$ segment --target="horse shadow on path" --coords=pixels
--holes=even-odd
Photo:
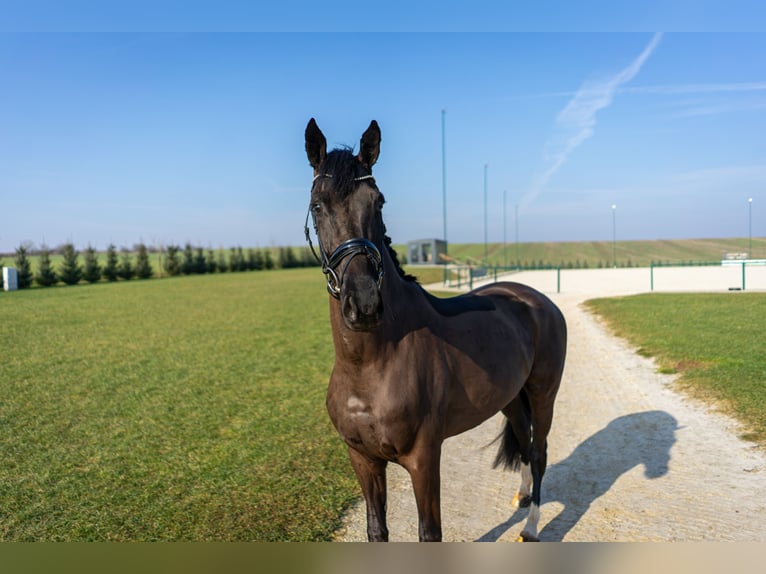
[[[675,418],[664,411],[648,411],[619,417],[578,445],[567,458],[548,467],[544,476],[542,493],[544,506],[546,502],[558,502],[564,506],[563,510],[543,527],[539,534],[540,541],[561,541],[586,513],[593,502],[610,490],[620,476],[639,465],[644,465],[644,476],[650,480],[667,475],[671,449],[676,440],[675,432],[679,427]],[[526,519],[528,509],[517,509],[508,519],[485,533],[476,541],[497,541],[505,532]]]

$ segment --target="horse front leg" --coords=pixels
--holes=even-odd
[[[389,535],[386,523],[386,504],[387,496],[386,473],[387,461],[368,457],[350,447],[348,449],[350,461],[362,489],[367,511],[367,533],[369,542],[387,542]]]
[[[437,443],[418,447],[402,463],[411,476],[417,506],[419,521],[419,542],[438,542],[442,540],[440,505],[440,460],[441,444]]]

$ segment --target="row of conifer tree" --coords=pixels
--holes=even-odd
[[[233,247],[228,250],[205,249],[187,244],[182,248],[177,245],[170,245],[163,249],[151,252],[144,243],[137,244],[132,252],[124,248],[118,253],[115,245],[109,245],[103,262],[95,249],[90,246],[81,253],[70,242],[56,251],[61,254],[61,262],[55,267],[51,260],[52,251],[45,247],[36,252],[38,263],[36,272],[32,271],[30,257],[33,253],[29,247],[22,245],[16,249],[13,262],[18,274],[18,288],[29,288],[34,284],[45,287],[61,283],[72,285],[85,281],[92,284],[101,281],[115,282],[119,280],[148,279],[157,276],[169,276],[266,270],[313,266],[318,264],[307,248],[299,249],[298,256],[292,247],[285,247],[260,249]],[[159,269],[156,273],[151,261],[156,256]],[[2,278],[0,274],[0,288],[2,288]],[[4,264],[0,258],[0,268]]]

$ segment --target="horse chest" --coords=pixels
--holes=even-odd
[[[328,392],[327,408],[332,421],[344,441],[353,448],[374,457],[395,460],[398,456],[407,452],[412,443],[416,429],[406,421],[412,420],[407,414],[407,406],[397,401],[390,400],[386,397],[370,394],[338,391],[340,392]]]

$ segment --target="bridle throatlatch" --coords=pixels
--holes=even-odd
[[[365,238],[354,238],[344,241],[328,256],[319,237],[316,220],[310,205],[304,226],[305,237],[316,260],[321,264],[321,268],[327,279],[327,290],[334,298],[339,299],[343,277],[353,257],[360,255],[364,255],[372,265],[376,275],[375,280],[379,290],[382,283],[384,272],[381,253],[372,241]],[[319,256],[315,250],[310,235],[308,224],[309,215],[311,216],[319,250]],[[374,178],[371,174],[353,179],[357,181]],[[332,177],[332,174],[319,174],[314,177],[314,181],[320,177]],[[346,261],[339,273],[337,269],[345,259]]]

